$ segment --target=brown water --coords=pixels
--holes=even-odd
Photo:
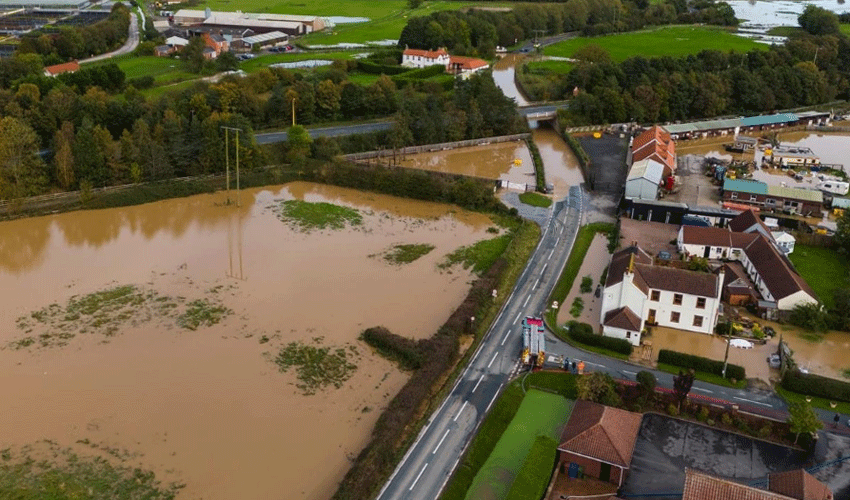
[[[0,447],[23,445],[45,438],[84,450],[77,439],[128,450],[139,456],[129,460],[168,479],[187,483],[179,497],[212,499],[261,498],[327,499],[365,443],[379,414],[407,377],[355,339],[364,328],[381,324],[399,334],[420,339],[433,333],[467,292],[470,275],[466,271],[436,272],[435,265],[451,250],[487,237],[488,218],[446,206],[305,183],[294,183],[281,187],[243,191],[241,209],[223,205],[223,194],[205,195],[126,208],[79,212],[0,223],[0,289],[4,290],[4,313],[0,319],[0,346],[23,335],[14,319],[54,302],[64,304],[70,296],[98,291],[116,284],[136,284],[173,296],[200,298],[212,286],[225,285],[219,299],[235,312],[218,325],[191,332],[146,324],[128,328],[106,343],[104,337],[79,334],[65,348],[0,350],[0,427]],[[324,345],[356,344],[360,354],[357,371],[342,387],[303,397],[293,386],[294,375],[281,373],[263,355],[290,341],[309,341],[324,336]],[[356,229],[302,233],[279,221],[270,208],[280,198],[332,202],[361,209],[364,225]],[[431,243],[437,249],[411,264],[394,267],[373,256],[397,243]],[[270,343],[259,343],[260,335],[272,337]]]
[[[570,186],[580,185],[584,180],[578,161],[566,143],[553,129],[546,127],[538,127],[533,130],[533,138],[539,150],[545,168],[546,182],[554,184],[554,199],[559,200],[568,195]]]
[[[826,134],[801,131],[803,132],[791,132],[779,134],[779,138],[782,144],[807,147],[811,148],[814,153],[819,156],[822,163],[831,164],[843,164],[846,171],[850,171],[850,135],[832,133]]]
[[[501,179],[516,183],[536,184],[533,162],[525,141],[520,140],[509,142],[498,143],[440,151],[409,155],[400,163],[405,167],[473,176],[489,179]],[[522,162],[518,166],[515,162],[517,159]]]
[[[492,75],[495,82],[505,95],[514,99],[519,106],[523,106],[529,104],[528,100],[522,95],[515,82],[515,66],[523,59],[523,55],[513,54],[508,54],[495,63],[493,67]]]

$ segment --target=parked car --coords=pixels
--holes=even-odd
[[[774,353],[770,355],[767,359],[768,364],[772,368],[779,368],[781,365],[781,360],[779,354]]]
[[[285,51],[288,52],[295,50],[293,49],[295,48],[291,45],[286,45],[284,48]]]

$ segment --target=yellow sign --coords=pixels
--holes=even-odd
[[[521,166],[523,162],[522,159],[515,159],[513,163],[514,163],[515,166]]]
[[[597,139],[601,138],[602,134],[599,132],[594,132],[593,135],[593,137]]]

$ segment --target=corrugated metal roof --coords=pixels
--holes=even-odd
[[[823,203],[823,196],[820,191],[796,188],[776,186],[767,186],[767,194],[772,196]]]
[[[267,33],[255,35],[243,38],[242,41],[248,44],[260,43],[270,41],[281,39],[288,39],[288,35],[285,34],[279,31],[272,31]]]
[[[735,179],[726,178],[723,185],[723,191],[730,191],[741,192],[745,193],[766,195],[768,192],[768,187],[765,183],[758,181]]]
[[[667,132],[671,134],[692,133],[702,131],[708,131],[722,129],[733,129],[741,125],[741,118],[732,118],[726,119],[711,120],[678,124],[666,125],[663,127]]]
[[[779,114],[767,115],[762,115],[746,117],[741,120],[743,126],[756,126],[786,123],[799,121],[796,115],[792,113],[777,113]]]
[[[846,209],[850,208],[850,198],[833,197],[832,206],[835,208],[841,208]]]
[[[628,174],[627,181],[643,178],[657,185],[661,182],[664,170],[664,165],[654,160],[646,159],[634,162]]]

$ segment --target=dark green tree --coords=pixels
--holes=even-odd
[[[839,21],[838,16],[834,13],[826,9],[813,5],[808,5],[803,12],[798,17],[798,24],[805,30],[811,34],[815,35],[840,34]]]

